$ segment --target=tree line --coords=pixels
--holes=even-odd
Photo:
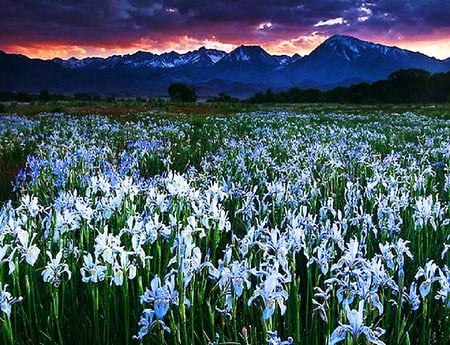
[[[102,97],[101,95],[82,92],[74,93],[73,96],[57,93],[51,93],[47,90],[43,89],[38,93],[16,92],[7,91],[5,92],[0,92],[0,102],[5,102],[9,101],[18,102],[42,102],[66,100],[85,101],[99,101],[104,100],[109,101],[120,100],[123,98],[112,96]],[[196,93],[194,87],[183,83],[172,83],[168,88],[168,93],[172,102],[195,102],[197,99]],[[135,97],[135,101],[146,101],[146,99],[139,97]],[[151,96],[148,100],[154,100]]]
[[[76,93],[72,96],[59,93],[52,93],[44,89],[38,93],[16,92],[7,91],[5,92],[0,92],[0,101],[31,102],[40,101],[44,102],[53,101],[69,100],[90,101],[97,101],[103,99],[101,95],[86,93],[84,92]]]
[[[340,86],[326,91],[312,88],[304,89],[294,87],[286,91],[275,92],[268,88],[265,92],[258,92],[247,100],[242,101],[256,104],[267,103],[339,103],[362,104],[391,103],[441,103],[450,102],[450,72],[433,74],[421,69],[402,69],[390,74],[387,79],[376,81],[372,83],[364,82],[345,87]],[[181,101],[188,102],[197,100],[194,87],[181,83],[176,83],[169,86],[168,92],[172,101]],[[237,102],[241,101],[222,92],[217,97],[209,98],[209,102]]]
[[[292,88],[286,91],[278,92],[274,92],[269,88],[265,93],[258,92],[248,100],[251,103],[352,103],[360,104],[383,103],[441,103],[450,102],[450,72],[433,74],[421,69],[404,69],[391,73],[386,80],[382,80],[371,83],[364,82],[346,87],[337,87],[327,91],[323,91],[316,89],[301,89],[297,87]]]
[[[268,88],[265,92],[258,92],[248,99],[242,100],[229,96],[222,92],[215,97],[209,99],[210,102],[220,102],[273,103],[342,103],[365,104],[388,103],[441,103],[450,102],[450,72],[433,74],[421,69],[404,69],[391,73],[387,79],[370,83],[364,82],[346,87],[338,87],[325,91],[312,88],[304,89],[294,87],[286,91],[275,92]],[[95,101],[104,100],[111,101],[116,99],[113,95],[106,98],[101,96],[82,92],[76,93],[72,96],[51,93],[46,90],[41,90],[37,95],[23,92],[0,92],[0,102],[9,101],[25,102],[63,100]],[[178,102],[194,102],[198,99],[194,86],[182,83],[172,83],[167,89],[171,101]],[[137,96],[136,100],[145,100]]]

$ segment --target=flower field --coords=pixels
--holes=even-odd
[[[306,114],[270,110],[232,115],[192,117],[151,112],[128,116],[42,114],[28,117],[0,115],[0,179],[13,178],[14,189],[0,201],[0,344],[279,344],[449,344],[450,338],[450,121],[411,113],[366,115]]]

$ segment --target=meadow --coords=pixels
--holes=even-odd
[[[243,112],[213,113],[200,114],[194,109],[163,108],[108,114],[61,113],[55,112],[20,115],[0,115],[0,343],[5,344],[259,344],[281,345],[292,344],[448,344],[450,337],[450,121],[447,113],[426,114],[401,108],[383,110],[318,108],[311,110],[295,107],[272,108],[258,106]]]

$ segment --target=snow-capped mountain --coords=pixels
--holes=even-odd
[[[391,50],[395,54],[406,55],[406,51],[400,49],[395,47],[390,47],[373,43],[371,42],[363,41],[353,37],[344,35],[335,35],[325,41],[321,46],[319,50],[316,49],[316,54],[321,50],[326,50],[349,61],[354,60],[368,52],[372,54],[375,52],[385,55]]]
[[[298,61],[303,58],[302,57],[302,56],[296,53],[297,54],[295,54],[289,58],[286,64],[287,65]]]
[[[226,55],[226,52],[214,49],[207,49],[204,47],[202,47],[198,50],[194,51],[184,54],[184,58],[185,64],[190,64],[204,66],[212,66]]]
[[[278,59],[268,53],[262,48],[259,46],[249,46],[241,45],[229,53],[220,60],[218,64],[234,64],[232,65],[241,64],[255,64],[271,66],[276,65]]]
[[[65,60],[58,58],[51,60],[65,67],[73,69],[78,69],[88,67],[93,67],[101,69],[112,68],[118,64],[122,64],[130,67],[139,68],[143,67],[168,69],[188,65],[200,67],[206,67],[214,64],[227,54],[224,51],[202,48],[182,54],[173,51],[159,55],[148,52],[140,51],[133,54],[129,54],[121,56],[115,55],[104,59],[100,58],[88,58],[82,59],[72,58]]]
[[[135,53],[130,55],[124,55],[123,58],[123,63],[132,67],[153,67],[153,62],[157,57],[157,55],[149,52],[139,51]]]
[[[360,40],[351,36],[335,35],[325,41],[307,56],[302,57],[297,54],[286,56],[271,55],[259,46],[240,46],[228,53],[219,50],[203,48],[182,54],[175,52],[159,54],[142,51],[126,55],[115,55],[107,58],[61,59],[46,60],[30,59],[24,56],[0,52],[0,91],[18,91],[37,92],[43,89],[64,93],[87,92],[107,94],[148,95],[165,95],[169,83],[180,82],[199,85],[213,96],[222,91],[236,96],[247,95],[254,91],[264,91],[268,88],[275,90],[286,89],[290,87],[314,87],[322,89],[364,81],[370,82],[383,79],[396,70],[410,68],[419,68],[433,73],[450,71],[450,59],[441,61],[419,53]]]
[[[277,72],[280,66],[283,66],[289,58],[288,56],[272,56],[259,46],[246,46],[242,45],[237,48],[226,55],[214,65],[212,69],[213,75],[217,78],[242,82],[246,82],[255,83],[255,82],[267,84],[268,78],[278,84],[284,79],[283,75]]]
[[[82,68],[87,67],[87,66],[92,64],[99,63],[99,64],[106,60],[102,59],[104,58],[91,57],[82,59],[74,58],[76,57],[71,57],[70,59],[64,60],[60,58],[56,58],[52,59],[52,61],[57,63],[62,66],[67,68],[74,69]]]
[[[346,84],[352,81],[373,81],[386,78],[389,74],[399,69],[414,68],[424,69],[433,73],[445,71],[445,67],[441,61],[422,54],[394,47],[390,47],[360,40],[350,36],[336,35],[329,38],[308,55],[288,66],[292,80],[317,87],[322,87],[327,85]]]

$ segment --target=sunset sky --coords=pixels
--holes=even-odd
[[[227,1],[189,0],[150,1],[144,0],[2,0],[0,12],[0,50],[10,53],[19,53],[39,58],[103,56],[132,53],[141,50],[159,53],[172,50],[184,52],[204,46],[229,51],[240,44],[258,44],[273,54],[307,54],[328,37],[334,34],[345,34],[387,45],[395,45],[442,59],[450,57],[450,0],[383,0],[379,1],[315,0],[294,1],[286,0],[231,0]]]

